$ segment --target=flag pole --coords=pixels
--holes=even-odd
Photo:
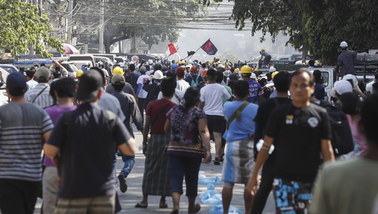
[[[184,58],[183,60],[186,60],[186,59],[189,60],[201,47],[198,48],[193,54]],[[189,57],[189,58],[188,57]],[[187,58],[188,58],[188,59]]]

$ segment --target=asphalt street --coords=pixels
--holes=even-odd
[[[140,132],[135,132],[135,137],[139,147],[140,148],[136,155],[136,162],[134,167],[127,179],[128,189],[126,193],[121,193],[117,184],[117,190],[120,197],[121,204],[123,209],[119,214],[124,214],[129,213],[133,214],[146,213],[157,214],[166,213],[170,213],[172,206],[172,201],[170,197],[167,200],[168,208],[162,209],[158,209],[160,197],[158,196],[149,196],[148,201],[148,208],[136,208],[134,207],[136,203],[142,200],[142,184],[144,165],[145,158],[141,151],[142,136]],[[233,198],[231,204],[231,205],[244,211],[244,204],[243,197],[244,185],[236,184],[234,190]],[[202,164],[201,166],[200,173],[202,173],[207,177],[221,177],[222,164],[217,166],[218,165],[210,164]],[[274,203],[272,195],[268,199],[266,210],[265,208],[264,214],[274,214]],[[180,213],[187,213],[188,203],[185,195],[181,196],[180,209]],[[123,165],[121,158],[117,156],[116,170],[118,175]],[[199,214],[207,214],[211,208],[211,206],[201,204],[202,208]],[[38,200],[34,214],[39,214],[42,200]],[[206,185],[199,185],[198,195],[207,190]],[[221,192],[222,187],[220,185],[215,187],[215,191]],[[214,146],[212,145],[212,152],[214,156]]]

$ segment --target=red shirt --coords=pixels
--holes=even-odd
[[[150,133],[153,134],[165,134],[164,127],[167,118],[166,114],[172,107],[176,105],[176,104],[170,101],[163,98],[161,99],[149,102],[147,106],[146,113],[150,118],[151,129]]]

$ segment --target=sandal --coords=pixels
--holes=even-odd
[[[192,210],[188,209],[188,212],[189,214],[196,213],[201,210],[201,208],[200,204],[196,203],[198,204],[195,204],[193,209]]]
[[[179,210],[175,210],[177,209],[173,210],[172,209],[171,214],[178,214],[179,212]]]
[[[135,208],[146,208],[149,206],[147,204],[137,203],[135,206]]]
[[[159,205],[159,208],[168,208],[168,205],[165,203],[162,204],[161,202]]]

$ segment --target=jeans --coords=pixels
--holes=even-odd
[[[132,170],[134,166],[135,162],[135,156],[130,156],[122,154],[122,159],[124,163],[124,165],[120,173],[122,175],[126,178],[128,175]]]
[[[169,180],[171,192],[177,192],[181,194],[183,193],[183,180],[185,175],[186,191],[186,196],[195,198],[197,196],[198,188],[198,176],[202,158],[186,157],[179,156],[173,155],[169,155],[168,167],[169,175]]]

